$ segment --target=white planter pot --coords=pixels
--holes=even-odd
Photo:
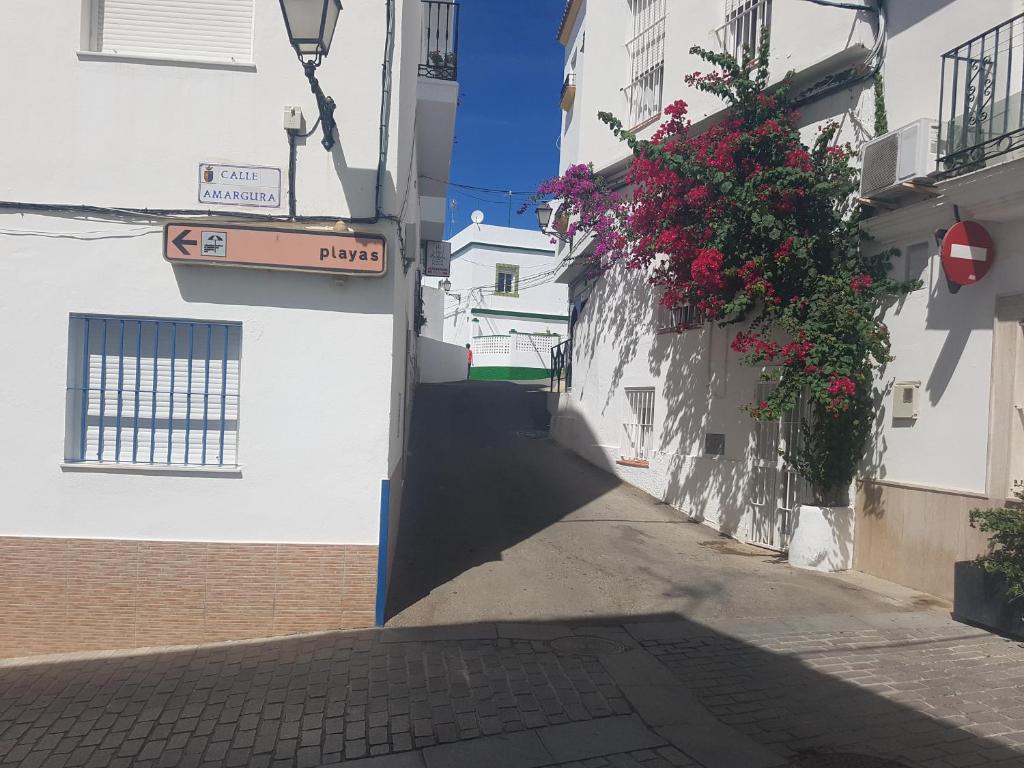
[[[823,507],[799,505],[794,512],[794,519],[788,554],[789,565],[800,568],[829,572],[848,570],[852,567],[854,536],[854,510],[850,507]]]

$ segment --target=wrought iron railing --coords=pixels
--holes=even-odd
[[[1024,101],[1021,96],[1024,83],[1024,13],[978,35],[943,55],[939,118],[938,169],[941,176],[950,176],[984,167],[987,161],[1024,146]]]
[[[550,390],[554,392],[569,391],[572,381],[572,339],[569,338],[550,349],[551,369]]]
[[[423,12],[423,24],[421,44],[421,59],[418,70],[419,76],[429,78],[453,81],[457,80],[458,41],[459,23],[458,25],[459,3],[436,0],[422,0]]]

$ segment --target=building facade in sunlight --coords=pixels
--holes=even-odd
[[[0,408],[7,438],[0,454],[6,468],[0,516],[0,655],[179,644],[371,625],[379,618],[404,476],[406,435],[417,366],[414,300],[421,241],[441,239],[457,94],[457,4],[430,0],[325,0],[326,30],[303,30],[301,15],[311,4],[258,0],[63,3],[49,0],[6,9],[8,27],[19,30],[0,51],[4,71],[23,73],[5,82],[6,99],[24,110],[0,129],[0,286],[1,354],[10,364]],[[305,72],[290,38],[303,38]],[[310,92],[314,73],[323,99]]]
[[[568,0],[557,35],[566,48],[562,90],[561,169],[583,162],[615,180],[629,163],[628,151],[595,116],[609,110],[644,139],[655,131],[666,104],[685,99],[697,130],[717,119],[723,104],[684,85],[683,76],[708,66],[687,51],[694,45],[736,53],[769,33],[772,82],[791,70],[806,143],[828,119],[840,122],[842,139],[861,149],[864,168],[861,194],[872,215],[865,226],[876,239],[865,247],[898,249],[895,276],[922,280],[924,285],[887,312],[895,359],[877,380],[880,408],[862,471],[853,492],[853,523],[842,544],[855,568],[947,598],[952,594],[954,564],[983,552],[986,541],[968,525],[969,509],[1003,503],[1024,480],[1024,422],[1019,411],[1024,384],[1024,253],[1024,177],[1021,173],[1023,17],[1015,0],[835,3],[804,0],[718,0],[702,3],[644,0],[604,3]],[[577,452],[696,519],[749,543],[786,551],[802,497],[796,474],[779,456],[798,426],[796,417],[760,429],[738,407],[758,398],[758,371],[742,364],[729,346],[736,329],[715,327],[695,317],[667,316],[643,275],[617,270],[595,276],[585,264],[586,241],[558,247],[564,265],[558,279],[569,286],[571,346],[559,393],[552,395],[553,435]],[[981,224],[995,248],[968,239],[953,246],[945,261],[982,275],[956,286],[943,266],[941,236],[961,219]],[[882,94],[891,131],[875,136],[876,94]]]
[[[550,236],[536,231],[473,223],[451,238],[451,269],[449,290],[444,293],[443,314],[440,320],[444,341],[462,347],[469,343],[474,354],[471,378],[489,380],[517,380],[546,379],[549,375],[550,350],[567,336],[567,288],[554,280],[560,268]],[[425,285],[435,282],[426,277]]]

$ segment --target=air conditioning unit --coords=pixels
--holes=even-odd
[[[938,147],[938,122],[932,119],[922,118],[910,124],[869,141],[863,147],[861,153],[862,168],[860,186],[861,197],[872,199],[882,199],[896,196],[907,191],[901,185],[905,182],[926,180],[930,174],[935,173]]]

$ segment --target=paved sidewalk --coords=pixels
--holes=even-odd
[[[38,659],[0,663],[0,765],[53,768],[243,766],[386,768],[539,768],[556,765],[589,768],[743,767],[855,768],[1024,765],[1024,647],[925,612],[696,622],[668,616],[626,624],[487,624],[342,633],[136,654]]]

